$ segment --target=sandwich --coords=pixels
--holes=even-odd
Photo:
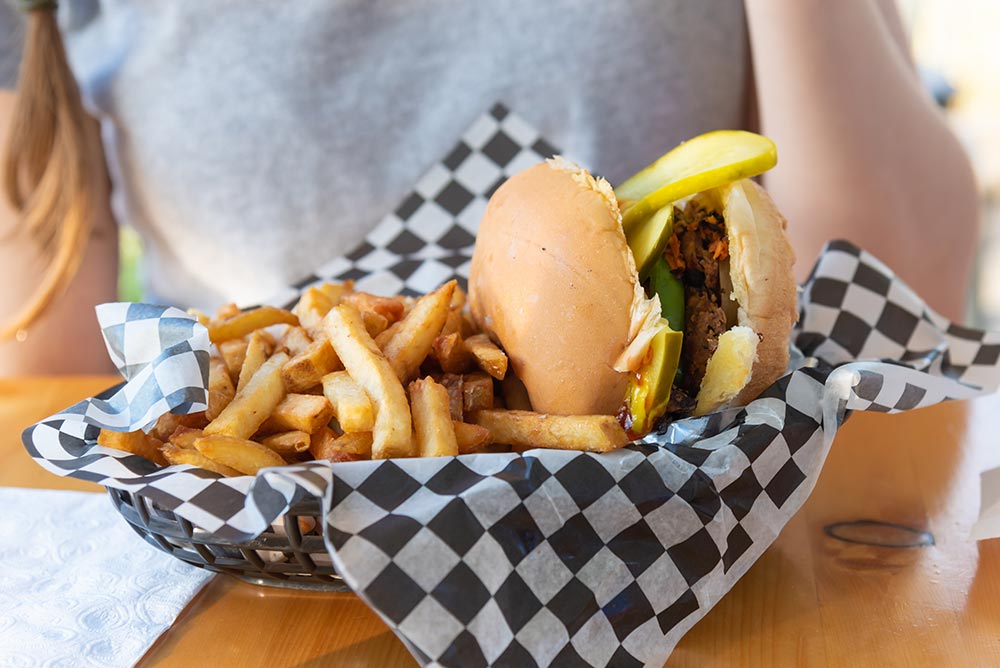
[[[613,190],[608,183],[560,156],[526,169],[507,180],[490,199],[480,225],[469,275],[469,302],[473,320],[508,354],[514,374],[523,382],[534,411],[559,415],[615,415],[634,439],[668,421],[750,402],[785,372],[789,358],[789,336],[797,317],[794,255],[786,233],[786,222],[767,193],[750,178],[777,164],[775,145],[763,136],[741,131],[718,131],[685,142]]]

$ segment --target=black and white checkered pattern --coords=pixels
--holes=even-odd
[[[325,537],[337,570],[398,634],[422,665],[469,668],[477,666],[661,666],[681,636],[719,600],[765,550],[812,490],[838,426],[849,410],[900,411],[992,391],[1000,380],[1000,335],[958,328],[930,311],[876,259],[849,244],[837,241],[826,249],[804,289],[797,343],[807,356],[749,406],[677,422],[625,450],[601,455],[559,451],[344,463],[317,462],[262,471],[257,477],[224,478],[189,467],[158,468],[142,458],[97,447],[95,425],[134,429],[165,410],[198,410],[204,402],[206,340],[200,327],[181,312],[137,305],[111,305],[102,324],[112,355],[130,381],[109,400],[90,399],[28,429],[23,438],[29,453],[48,470],[140,493],[222,539],[241,540],[258,534],[297,498],[320,497],[327,512]],[[487,198],[503,178],[552,151],[522,120],[498,106],[478,121],[446,159],[423,178],[412,195],[371,234],[362,248],[325,266],[307,281],[355,278],[361,288],[386,293],[428,291],[449,278],[466,278],[476,227]],[[292,300],[294,290],[271,303]]]
[[[382,295],[414,295],[428,293],[447,280],[454,278],[465,288],[476,234],[489,197],[509,176],[556,154],[556,149],[540,136],[536,130],[500,103],[478,118],[444,159],[423,175],[409,196],[370,233],[362,245],[346,255],[336,258],[268,302],[275,304],[293,304],[299,291],[314,282],[356,280],[358,289]]]

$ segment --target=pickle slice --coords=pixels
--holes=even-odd
[[[706,133],[681,144],[623,183],[615,190],[623,216],[623,228],[627,234],[636,226],[669,204],[688,196],[762,173],[772,168],[778,162],[775,144],[768,138],[746,131],[725,130]]]
[[[671,203],[653,214],[650,218],[635,226],[626,236],[627,243],[633,254],[639,275],[643,276],[649,271],[656,259],[662,255],[665,248],[673,231],[673,204]]]
[[[683,334],[666,326],[651,340],[649,360],[630,383],[626,399],[627,409],[632,418],[629,434],[636,439],[651,431],[656,420],[665,413],[669,402],[671,390],[680,359]]]

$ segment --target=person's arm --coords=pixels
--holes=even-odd
[[[118,248],[117,231],[106,200],[95,219],[92,235],[79,271],[66,293],[57,298],[39,320],[28,329],[25,342],[0,342],[0,376],[32,374],[98,373],[113,372],[94,313],[94,306],[98,303],[115,300],[117,291]],[[44,268],[41,255],[33,242],[23,235],[13,233],[18,217],[4,196],[0,196],[0,319],[7,320],[30,298]],[[15,101],[15,93],[0,90],[0,146],[5,146]]]
[[[789,229],[799,257],[798,271],[803,278],[826,239],[850,239],[883,259],[934,308],[953,318],[961,318],[975,246],[979,211],[974,177],[968,158],[920,83],[906,50],[905,36],[892,0],[745,0],[750,37],[761,131],[778,144],[779,165],[765,176],[765,184],[789,221]]]

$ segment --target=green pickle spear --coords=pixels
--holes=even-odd
[[[659,295],[662,316],[668,320],[670,328],[679,333],[684,330],[684,315],[685,311],[684,290],[682,282],[672,273],[668,263],[661,255],[651,266],[648,273],[649,287],[649,292]]]
[[[633,253],[638,273],[642,276],[646,274],[657,258],[661,257],[673,231],[673,211],[675,206],[671,203],[654,213],[650,218],[635,226],[626,234],[626,241]]]
[[[669,204],[688,196],[735,181],[758,175],[772,168],[777,162],[777,150],[771,139],[750,132],[726,130],[706,133],[681,144],[619,186],[615,191],[623,216],[623,227],[627,235],[632,228]]]
[[[681,352],[682,332],[674,331],[668,325],[652,339],[649,351],[649,360],[629,384],[626,403],[632,421],[629,430],[633,436],[642,436],[652,430],[655,420],[665,413],[668,404],[675,374],[678,366]]]

